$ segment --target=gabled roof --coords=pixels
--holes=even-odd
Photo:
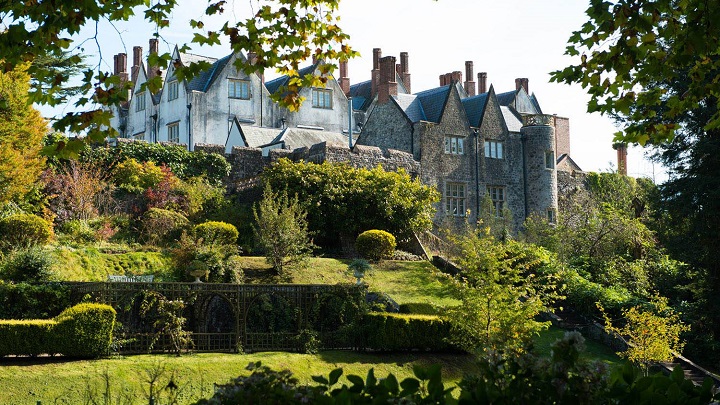
[[[488,94],[490,94],[486,92],[475,96],[463,99],[461,101],[465,110],[468,119],[469,125],[475,127],[479,127],[482,119],[482,113],[487,102]]]
[[[289,75],[284,75],[277,78],[267,82],[265,85],[270,94],[273,94],[278,91],[279,88],[287,84],[289,80]],[[302,77],[309,74],[313,74],[317,67],[319,63],[315,63],[311,65],[301,69],[298,72],[298,76]]]
[[[349,144],[347,136],[341,133],[298,128],[287,128],[280,133],[275,139],[261,146],[268,146],[281,143],[284,144],[284,148],[292,150],[303,147],[310,147],[313,145],[324,142],[345,145]]]
[[[398,96],[392,96],[393,99],[405,114],[411,122],[415,123],[423,120],[428,121],[424,111],[421,103],[417,95],[401,94],[396,95]]]
[[[248,147],[259,147],[273,142],[282,132],[282,130],[278,128],[265,128],[254,126],[244,126],[240,125],[240,129]]]
[[[568,171],[572,172],[577,171],[582,172],[582,170],[572,158],[567,154],[563,154],[557,158],[556,162],[556,166],[558,170],[564,171]]]
[[[372,82],[370,80],[363,82],[359,83],[350,86],[349,96],[352,97],[352,105],[354,110],[367,110],[372,102]]]
[[[450,92],[451,85],[448,85],[426,90],[415,94],[420,102],[425,114],[427,121],[435,122],[439,122]]]
[[[542,114],[542,111],[539,105],[539,103],[535,95],[535,93],[531,93],[533,94],[530,96],[531,103],[532,102],[536,109],[539,114]]]

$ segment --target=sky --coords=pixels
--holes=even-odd
[[[349,44],[362,55],[349,62],[349,73],[351,84],[369,80],[373,48],[382,48],[382,56],[399,56],[400,52],[408,52],[413,93],[439,86],[439,74],[455,71],[465,72],[465,61],[473,61],[475,73],[487,72],[488,85],[493,84],[497,93],[514,90],[516,78],[528,78],[530,92],[535,92],[544,113],[570,117],[571,139],[571,156],[585,171],[610,171],[616,168],[616,153],[612,148],[613,133],[618,131],[610,118],[587,113],[588,96],[580,86],[550,83],[550,72],[568,66],[574,60],[564,55],[568,37],[587,20],[584,13],[588,3],[578,0],[340,0],[340,27],[350,36]],[[98,36],[102,52],[91,41],[84,46],[90,64],[100,63],[105,70],[112,70],[113,54],[127,52],[130,65],[133,45],[143,46],[145,53],[154,28],[139,17],[126,23],[100,24]],[[161,51],[171,51],[175,44],[189,43],[191,35],[187,22],[192,18],[200,18],[207,4],[203,1],[179,0],[179,6],[173,13],[171,27],[162,31]],[[661,183],[666,177],[663,168],[644,159],[643,147],[629,147],[628,174],[637,177],[650,177]],[[257,7],[257,0],[228,0],[223,20],[235,21],[249,16],[251,6]],[[210,47],[194,47],[192,52],[209,56],[221,57],[229,53],[229,45]],[[82,31],[81,35],[94,36],[93,28]],[[214,22],[203,19],[211,30]],[[267,71],[266,76],[270,80],[274,75]]]

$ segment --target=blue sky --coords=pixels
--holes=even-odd
[[[583,169],[590,171],[607,171],[616,164],[616,155],[611,146],[613,133],[617,130],[609,118],[586,112],[587,94],[578,86],[549,83],[549,72],[566,66],[573,61],[563,55],[571,32],[579,28],[585,21],[586,2],[575,0],[438,0],[342,0],[340,5],[341,27],[351,36],[350,43],[362,55],[349,64],[351,84],[368,80],[372,63],[372,48],[381,47],[384,56],[408,52],[413,92],[438,86],[440,74],[457,70],[464,72],[465,60],[474,61],[475,74],[487,71],[488,85],[493,84],[498,92],[514,89],[514,78],[528,77],[530,90],[536,93],[544,112],[570,118],[572,156]],[[101,63],[104,69],[112,70],[112,55],[125,51],[131,64],[132,46],[141,45],[147,53],[147,43],[154,28],[138,17],[130,22],[115,25],[101,24],[99,30],[102,58],[93,42],[86,43],[85,52],[89,55],[88,64]],[[171,27],[161,32],[164,42],[160,46],[161,51],[171,50],[174,45],[189,42],[192,36],[186,21],[201,16],[207,3],[199,1],[180,0],[180,6],[174,13]],[[665,178],[661,168],[643,159],[643,148],[630,148],[628,171],[630,175],[652,177],[659,181]],[[247,17],[254,6],[257,10],[258,0],[229,0],[223,18],[232,21]],[[192,52],[212,56],[223,56],[228,53],[227,45],[209,48],[194,48]],[[220,21],[203,20],[210,29]],[[82,32],[86,36],[93,34],[94,29]]]

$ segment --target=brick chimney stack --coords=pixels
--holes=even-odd
[[[247,63],[251,65],[253,65],[257,64],[258,58],[256,53],[254,52],[248,52],[247,57]],[[262,83],[265,83],[264,79],[264,75],[263,71],[260,71],[256,73],[259,77]]]
[[[623,143],[617,143],[612,146],[617,151],[617,159],[618,173],[625,176],[627,175],[627,145]]]
[[[388,56],[380,59],[379,62],[379,74],[378,97],[378,104],[383,104],[388,102],[391,96],[397,96],[397,82],[395,81],[396,75],[396,58],[393,56]]]
[[[476,96],[476,85],[472,78],[474,77],[473,66],[473,61],[465,61],[465,75],[467,79],[464,83],[464,88],[468,96],[468,97]]]
[[[349,97],[350,89],[350,80],[348,76],[348,61],[340,61],[339,66],[339,72],[340,78],[338,82],[340,87],[347,97]]]
[[[516,78],[515,81],[516,87],[516,91],[520,89],[521,87],[524,88],[525,92],[530,95],[529,90],[529,79],[527,78]]]
[[[487,92],[487,72],[481,72],[477,74],[478,80],[478,94],[482,94]]]
[[[151,38],[149,41],[149,55],[157,55],[159,48],[159,42],[157,38]],[[148,70],[147,75],[149,80],[160,74],[157,66],[151,65],[148,61]]]
[[[114,71],[116,75],[120,78],[121,86],[128,81],[127,64],[127,55],[124,53],[120,53],[114,56]]]
[[[412,93],[411,88],[411,76],[409,70],[408,52],[400,52],[400,71],[399,73],[404,86],[408,92],[408,93]]]
[[[378,87],[380,80],[380,61],[382,53],[380,48],[373,48],[373,68],[371,72],[371,87],[372,97],[378,94]]]
[[[139,74],[140,67],[142,63],[142,47],[136,45],[133,49],[133,65],[131,71],[131,79],[133,83],[135,83]]]

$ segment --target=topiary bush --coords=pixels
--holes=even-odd
[[[0,320],[0,357],[11,355],[19,355],[36,356],[42,354],[53,354],[57,353],[53,343],[58,341],[53,334],[54,327],[58,324],[53,320]]]
[[[163,243],[175,240],[179,238],[183,230],[188,227],[189,223],[188,219],[183,215],[174,211],[157,208],[151,208],[143,214],[141,221],[143,234],[147,241],[152,244]]]
[[[394,236],[388,232],[380,230],[369,230],[358,235],[355,244],[356,249],[360,255],[370,260],[377,261],[383,259],[391,258],[396,248],[396,240]]]
[[[52,224],[46,220],[36,215],[30,214],[14,214],[0,220],[0,235],[2,235],[0,242],[4,247],[11,247],[24,246],[49,243],[53,236],[53,231]]]
[[[108,353],[112,342],[112,332],[115,326],[116,312],[112,307],[103,304],[87,303],[82,303],[67,309],[55,318],[57,324],[53,331],[59,345],[58,352],[70,357],[97,357]]]
[[[236,245],[240,233],[234,225],[218,221],[209,221],[198,225],[193,228],[193,234],[196,239],[202,239],[205,244],[220,245]]]

